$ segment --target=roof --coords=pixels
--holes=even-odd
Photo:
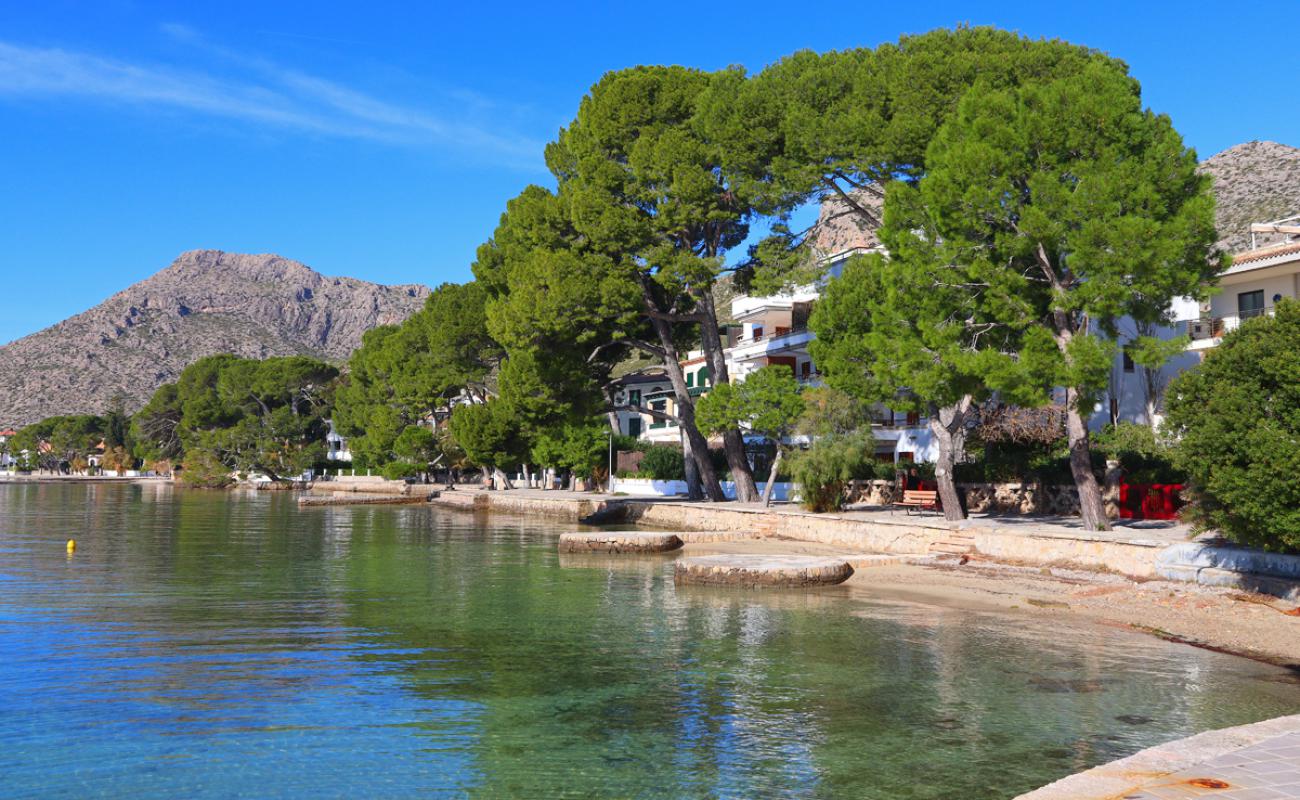
[[[659,372],[655,372],[641,371],[629,373],[613,380],[614,384],[620,385],[654,383],[658,383],[670,380],[661,368]]]
[[[1247,263],[1289,254],[1300,254],[1300,241],[1280,244],[1248,251],[1232,256],[1232,267],[1236,267]]]

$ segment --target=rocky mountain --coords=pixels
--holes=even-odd
[[[250,255],[198,249],[184,253],[167,268],[113,296],[92,309],[0,348],[0,425],[24,425],[55,414],[102,412],[119,393],[130,411],[144,404],[159,385],[175,380],[185,366],[203,356],[226,352],[249,357],[303,354],[341,363],[359,344],[363,333],[375,326],[400,322],[421,308],[430,290],[421,285],[385,286],[354,279],[323,276],[303,264],[274,255]]]
[[[1215,178],[1214,190],[1217,198],[1216,226],[1221,237],[1220,246],[1233,253],[1250,249],[1250,223],[1271,221],[1300,213],[1300,149],[1270,141],[1251,141],[1231,147],[1205,160],[1200,167]],[[1281,240],[1278,236],[1258,235],[1257,244],[1261,246]]]

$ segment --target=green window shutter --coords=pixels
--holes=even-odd
[[[691,372],[687,372],[685,378],[686,382],[686,386],[689,388],[694,386],[694,381],[695,375]]]
[[[700,378],[700,386],[706,386],[710,380],[711,376],[709,368],[706,366],[700,370],[699,374]]]

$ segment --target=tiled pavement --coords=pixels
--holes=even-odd
[[[1295,800],[1300,797],[1300,731],[1294,731],[1217,757],[1159,779],[1135,792],[1123,795],[1126,800],[1188,800],[1192,798],[1219,798],[1223,800]]]

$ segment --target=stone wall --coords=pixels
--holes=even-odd
[[[959,489],[965,493],[968,513],[1041,514],[1063,516],[1078,515],[1078,495],[1075,487],[1058,485],[1046,486],[1030,483],[958,483]],[[847,503],[886,506],[897,501],[902,494],[893,480],[852,480],[846,491]]]

